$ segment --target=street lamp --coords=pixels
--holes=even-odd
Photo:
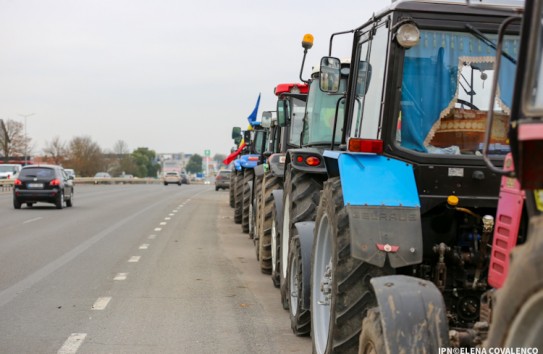
[[[24,165],[28,164],[27,163],[28,142],[27,137],[27,118],[34,115],[34,113],[30,113],[32,114],[19,114],[19,116],[24,117],[25,133],[25,146],[24,161]]]

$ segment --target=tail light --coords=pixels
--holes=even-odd
[[[373,153],[378,154],[383,153],[383,141],[381,140],[368,139],[350,138],[348,145],[348,150],[352,152],[356,152]]]
[[[304,163],[309,166],[319,166],[321,162],[321,160],[319,157],[313,156],[305,156],[307,157],[302,156],[298,156],[295,160],[299,163]]]
[[[60,180],[58,179],[53,179],[50,183],[51,186],[60,186]]]
[[[17,186],[22,186],[22,181],[18,179],[17,178],[14,182],[14,185]]]

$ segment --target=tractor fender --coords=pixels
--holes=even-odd
[[[289,149],[287,152],[287,157],[285,163],[285,168],[290,162],[291,168],[302,171],[307,173],[322,174],[326,174],[327,172],[323,156],[321,151],[315,148],[300,148],[296,149]],[[321,161],[319,165],[315,166],[309,166],[304,162],[306,157],[309,156],[318,157]],[[302,162],[298,162],[298,158],[302,158]]]
[[[348,215],[351,240],[351,248],[352,256],[379,267],[384,266],[387,257],[391,266],[395,268],[421,263],[423,252],[422,231],[419,196],[412,165],[402,161],[380,155],[342,152],[328,152],[324,154],[327,166],[336,166],[340,178],[344,202]]]
[[[284,153],[275,153],[277,154],[272,154],[268,160],[269,168],[272,174],[281,178],[284,178],[285,166],[286,154]]]
[[[298,232],[298,236],[300,243],[302,259],[302,269],[303,277],[302,281],[303,287],[302,291],[303,297],[303,302],[302,307],[305,311],[310,309],[310,291],[311,257],[313,245],[315,222],[313,221],[296,222],[295,226]]]
[[[274,206],[276,211],[276,218],[279,226],[278,231],[279,233],[282,229],[283,225],[283,190],[273,190],[272,193],[274,202]]]
[[[449,346],[449,332],[446,314],[446,309],[442,295],[433,283],[419,278],[401,275],[391,275],[372,278],[370,282],[376,295],[387,353],[438,353],[440,348],[445,348]]]

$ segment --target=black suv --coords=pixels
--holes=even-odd
[[[32,207],[34,203],[39,202],[54,203],[57,209],[62,209],[65,202],[67,207],[72,207],[74,189],[73,184],[73,177],[69,176],[60,166],[50,165],[32,165],[23,167],[14,183],[13,196],[13,204],[15,209],[20,209],[22,204],[26,203],[28,207]]]

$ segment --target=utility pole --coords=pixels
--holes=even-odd
[[[34,113],[29,113],[31,114],[19,114],[19,116],[24,117],[25,138],[25,146],[24,161],[24,165],[28,164],[27,163],[28,142],[27,129],[27,118],[34,115]]]

